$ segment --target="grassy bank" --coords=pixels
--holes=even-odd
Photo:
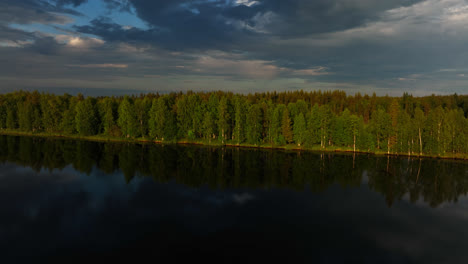
[[[111,137],[104,135],[83,136],[41,132],[35,133],[4,129],[0,131],[0,135],[28,136],[33,137],[56,138],[61,138],[92,141],[99,142],[118,142],[141,143],[168,144],[193,145],[197,145],[219,147],[250,148],[265,149],[272,149],[298,151],[329,152],[342,153],[354,153],[353,148],[339,147],[332,147],[322,148],[318,145],[316,145],[309,147],[298,146],[294,144],[283,145],[261,144],[257,145],[242,143],[243,144],[238,144],[228,141],[224,144],[216,140],[211,141],[205,140],[195,140],[181,139],[177,141],[159,141],[146,138],[131,138]],[[456,154],[432,155],[424,154],[420,155],[417,153],[410,154],[406,153],[391,153],[389,154],[385,151],[368,151],[356,150],[355,153],[359,153],[386,156],[396,156],[415,157],[428,158],[449,159],[468,160],[468,154]]]

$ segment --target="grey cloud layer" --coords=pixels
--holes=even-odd
[[[102,79],[137,78],[143,87],[147,77],[174,77],[174,82],[180,81],[182,88],[188,83],[184,76],[205,76],[209,78],[220,78],[215,87],[206,86],[206,90],[222,88],[222,80],[250,81],[250,87],[259,86],[258,90],[269,89],[258,85],[257,80],[277,81],[278,85],[290,82],[284,88],[330,87],[348,90],[352,87],[369,87],[389,93],[414,92],[463,93],[468,82],[465,78],[467,55],[465,45],[468,39],[468,3],[464,0],[393,0],[383,1],[361,0],[290,0],[199,0],[195,1],[177,0],[146,1],[140,0],[102,0],[111,12],[131,12],[146,23],[149,28],[137,28],[119,24],[106,17],[93,18],[88,25],[76,25],[72,27],[76,32],[61,36],[52,36],[38,32],[32,33],[9,27],[10,23],[24,24],[35,23],[58,25],[65,23],[73,15],[81,15],[72,8],[88,2],[84,0],[20,1],[6,0],[0,4],[0,41],[5,47],[0,47],[0,53],[7,58],[15,56],[19,62],[14,72],[5,65],[0,63],[1,76],[11,78],[20,73],[27,77],[47,79],[57,77],[89,80],[88,88],[99,74]],[[33,60],[48,66],[38,69],[22,66]],[[152,79],[146,82],[147,87],[155,83]],[[102,83],[96,83],[96,87],[104,87]],[[123,67],[112,67],[108,65],[119,65]]]

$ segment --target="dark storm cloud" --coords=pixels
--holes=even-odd
[[[331,38],[326,35],[349,30],[367,25],[382,18],[384,12],[395,8],[412,6],[421,0],[395,0],[380,2],[365,0],[308,1],[302,0],[283,1],[277,0],[247,1],[213,1],[187,1],[183,0],[171,1],[136,1],[117,1],[117,3],[131,3],[137,16],[152,27],[146,30],[137,28],[123,29],[122,26],[104,18],[95,19],[88,25],[74,27],[77,31],[98,36],[108,41],[139,42],[176,50],[208,50],[239,51],[248,53],[251,59],[259,59],[267,61],[275,61],[275,65],[299,70],[320,66],[332,66],[338,74],[325,76],[322,78],[335,79],[362,79],[363,75],[376,77],[384,71],[377,70],[373,58],[382,58],[382,49],[386,49],[385,44],[353,43],[347,47],[332,45],[319,45],[312,48],[310,44],[292,43],[285,43],[285,41],[303,38],[316,39]],[[398,72],[393,72],[392,77],[402,75]],[[340,36],[333,36],[339,42]],[[353,62],[350,68],[349,60]],[[364,55],[362,49],[367,50]]]
[[[79,32],[99,36],[108,41],[136,42],[153,42],[159,39],[161,35],[161,30],[156,29],[142,30],[144,29],[132,28],[124,29],[121,25],[117,24],[110,19],[105,17],[101,17],[91,21],[90,25],[80,26],[73,27]]]
[[[57,14],[80,15],[82,14],[75,10],[65,7],[59,3],[61,2],[70,4],[71,2],[76,7],[75,3],[82,2],[84,1],[62,1],[52,2],[40,0],[23,0],[19,1],[15,0],[2,0],[0,3],[0,21],[5,22],[22,24],[35,23],[63,23],[67,21],[66,17]]]
[[[58,43],[57,42],[53,37],[44,37],[40,38],[37,38],[34,43],[33,45],[30,45],[26,48],[33,52],[38,53],[42,55],[54,55],[58,54],[60,49],[62,45]]]
[[[3,25],[0,22],[0,40],[4,40],[4,41],[8,40],[13,42],[24,41],[33,38],[33,34],[25,31],[19,30]]]
[[[233,49],[243,47],[232,44],[241,45],[246,38],[251,42],[251,37],[280,36],[284,38],[331,32],[353,28],[377,19],[382,12],[393,8],[412,5],[420,0],[394,0],[379,2],[368,0],[339,0],[335,1],[323,0],[314,1],[304,0],[294,0],[290,1],[276,0],[246,1],[224,1],[197,1],[175,0],[149,1],[133,0],[131,1],[107,1],[117,6],[127,5],[131,4],[139,18],[146,22],[153,28],[162,29],[161,33],[155,35],[154,30],[140,31],[133,40],[152,41],[169,47],[206,48],[221,48],[221,44]],[[115,40],[120,35],[125,41],[129,35],[114,29],[118,25],[104,24],[99,20],[94,20],[89,26],[77,27],[78,31],[97,35],[106,39]]]
[[[155,2],[143,1],[136,1],[132,3],[138,16],[152,27],[147,30],[137,29],[123,30],[120,25],[114,23],[107,19],[101,18],[91,21],[90,25],[74,27],[80,32],[97,35],[107,40],[118,41],[128,41],[129,37],[133,41],[147,42],[173,49],[187,48],[210,49],[216,48],[220,49],[229,44],[238,40],[240,36],[236,31],[234,26],[226,23],[226,19],[220,15],[224,8],[219,6],[222,2],[196,2],[192,4],[185,1],[159,1]],[[117,4],[125,4],[118,1]]]
[[[74,5],[72,6],[76,7],[82,4],[87,2],[89,0],[56,0],[54,1],[58,6],[69,5]]]
[[[378,19],[380,14],[385,11],[402,6],[409,6],[424,0],[388,0],[384,1],[364,0],[337,0],[333,1],[325,0],[317,0],[313,1],[305,0],[293,0],[289,1],[275,0],[261,0],[259,6],[259,12],[264,13],[271,12],[277,15],[277,19],[271,23],[268,27],[272,32],[285,37],[290,36],[323,33],[344,30],[360,26],[371,21]]]

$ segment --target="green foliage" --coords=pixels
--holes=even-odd
[[[76,98],[71,99],[68,107],[63,114],[63,117],[61,125],[61,130],[66,134],[72,134],[76,132],[77,125],[76,124],[76,106],[78,102]]]
[[[294,120],[294,125],[293,129],[294,133],[294,140],[298,146],[299,146],[303,145],[306,139],[306,132],[307,130],[305,118],[303,113],[302,112],[297,115],[296,116]]]
[[[217,122],[219,132],[219,136],[223,143],[228,137],[227,136],[227,135],[229,131],[230,116],[228,112],[228,101],[226,97],[222,97],[219,103],[217,111],[218,115],[218,119]]]
[[[245,137],[244,130],[245,132],[245,113],[244,113],[246,105],[243,98],[239,96],[238,96],[234,99],[235,101],[235,120],[233,136],[233,140],[238,144],[242,143],[244,141]]]
[[[331,145],[331,126],[333,118],[333,115],[330,109],[327,105],[323,106],[320,106],[318,112],[319,131],[321,147],[324,148],[328,145]]]
[[[415,135],[416,141],[419,147],[418,146],[419,153],[421,156],[423,148],[422,135],[424,131],[424,129],[426,118],[422,110],[418,107],[415,110],[415,112],[413,120],[411,129],[414,133]]]
[[[281,122],[281,132],[283,137],[286,142],[287,143],[291,143],[293,139],[293,135],[291,127],[291,120],[289,114],[289,112],[287,108],[286,107],[283,111]]]
[[[215,125],[215,123],[212,117],[212,113],[211,113],[207,111],[205,114],[203,122],[203,134],[205,139],[209,139],[211,141],[214,135]]]
[[[135,113],[135,109],[133,104],[131,103],[129,98],[126,96],[122,101],[119,106],[118,110],[118,114],[119,116],[117,122],[121,130],[123,135],[128,138],[133,137],[131,138],[137,137],[140,135],[139,133],[137,117]]]
[[[17,127],[18,122],[17,115],[17,105],[14,99],[10,101],[7,101],[6,108],[6,128],[11,129],[16,129]]]
[[[251,144],[259,144],[261,140],[261,136],[262,126],[261,122],[262,118],[262,113],[259,105],[257,104],[252,104],[249,108],[247,113],[246,120],[246,138],[248,143]]]
[[[164,100],[161,96],[159,99],[153,99],[151,108],[150,109],[149,114],[149,118],[148,122],[149,126],[149,136],[154,139],[162,139],[164,136],[164,129],[166,118],[166,109]]]
[[[110,136],[115,136],[117,132],[116,120],[115,115],[116,117],[116,104],[113,99],[114,98],[108,98],[108,97],[99,102],[99,110],[102,129],[103,133]]]
[[[148,123],[149,127],[149,136],[154,139],[163,141],[166,140],[172,140],[177,134],[177,127],[176,122],[172,108],[172,102],[170,97],[166,96],[157,99],[153,99],[151,108],[149,112],[149,119]],[[195,134],[193,130],[189,130],[188,137],[194,139],[196,138]]]
[[[85,98],[81,95],[74,96],[68,95],[58,96],[35,92],[18,92],[0,95],[0,129],[5,129],[30,133],[44,132],[48,134],[78,135],[85,136],[93,135],[130,138],[147,137],[160,141],[175,141],[179,139],[188,139],[196,142],[201,139],[216,140],[225,144],[272,144],[280,145],[291,144],[315,148],[319,145],[323,149],[330,147],[358,151],[372,151],[426,155],[458,156],[468,152],[468,95],[416,97],[406,94],[399,98],[362,95],[348,96],[342,92],[319,92],[297,92],[252,94],[244,95],[220,92],[201,93],[174,93],[161,96],[157,94],[118,98],[111,97]]]
[[[321,137],[320,133],[321,129],[321,122],[319,114],[319,108],[318,104],[315,104],[312,108],[310,112],[307,116],[308,121],[307,122],[307,132],[306,145],[310,146],[321,143]]]
[[[332,131],[333,131],[332,136],[332,138],[335,144],[341,146],[351,146],[353,143],[353,134],[351,121],[351,115],[349,110],[345,109],[340,116],[334,118],[333,126]]]
[[[271,115],[272,115],[270,125],[271,126],[270,131],[270,137],[272,142],[270,143],[274,143],[278,145],[282,145],[285,144],[284,136],[281,137],[281,140],[280,138],[281,132],[282,114],[285,109],[286,109],[286,105],[280,104],[275,107],[274,108]]]
[[[377,141],[377,148],[380,149],[384,149],[388,147],[388,140],[390,136],[392,122],[391,118],[389,114],[385,112],[383,108],[379,108],[378,110],[373,112],[372,115],[371,129]]]
[[[96,117],[96,113],[91,97],[81,101],[77,103],[75,120],[76,130],[79,135],[85,136],[94,135],[96,132],[96,125],[97,121]]]
[[[146,97],[144,99],[140,99],[140,98],[136,99],[134,103],[134,107],[137,125],[137,132],[136,134],[144,137],[148,135],[148,113],[151,107],[151,103],[150,98]]]
[[[26,102],[19,102],[18,105],[18,119],[19,129],[23,131],[32,131],[33,110],[33,108],[30,102],[28,101],[24,101]]]
[[[6,128],[6,124],[7,114],[5,105],[0,100],[0,129],[2,129]]]

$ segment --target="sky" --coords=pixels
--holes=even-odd
[[[80,92],[86,95],[117,95],[153,92],[206,91],[221,90],[242,93],[270,91],[289,91],[342,90],[350,94],[358,92],[372,94],[398,96],[406,92],[418,96],[434,94],[468,94],[468,0],[212,0],[0,0],[0,93],[21,90],[36,90],[59,94]]]

